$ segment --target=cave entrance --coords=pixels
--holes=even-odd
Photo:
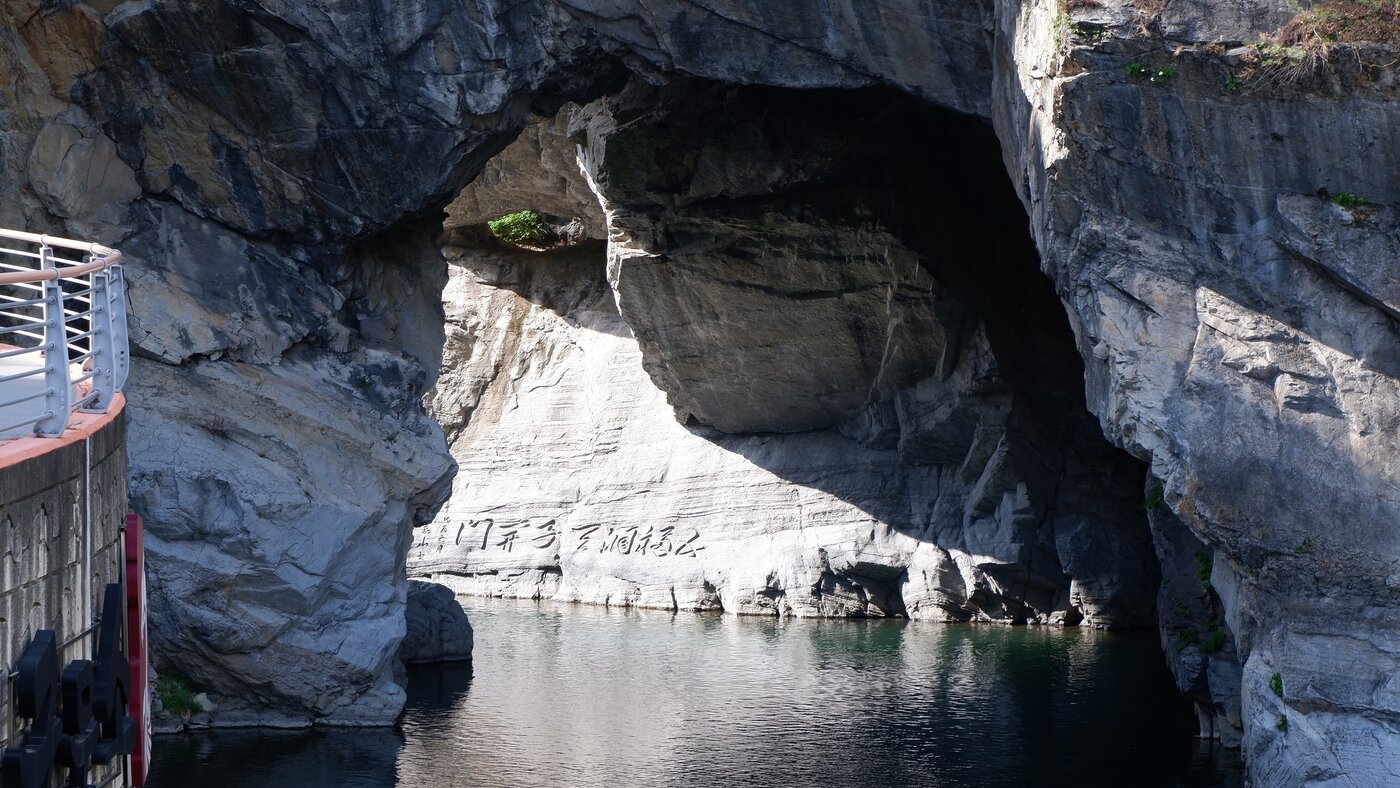
[[[1063,307],[1040,267],[1025,212],[1008,179],[991,125],[883,89],[801,91],[678,80],[661,87],[633,83],[616,95],[533,123],[451,206],[443,242],[452,266],[444,369],[427,404],[446,429],[460,468],[452,498],[432,524],[417,530],[409,571],[471,593],[775,615],[877,616],[1132,627],[1152,624],[1159,577],[1143,508],[1144,465],[1108,444],[1084,402],[1083,368]]]

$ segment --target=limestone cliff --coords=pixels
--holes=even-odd
[[[1244,744],[1252,777],[1260,784],[1387,784],[1400,776],[1400,745],[1389,733],[1398,709],[1387,697],[1395,654],[1387,643],[1396,626],[1397,490],[1397,321],[1385,298],[1397,276],[1396,259],[1364,240],[1395,232],[1389,206],[1400,197],[1395,158],[1400,111],[1391,56],[1364,45],[1326,53],[1232,46],[1281,25],[1295,10],[1260,6],[1247,16],[1202,13],[1192,19],[1171,3],[1160,16],[1136,12],[1151,35],[1091,43],[1077,37],[1092,22],[1120,25],[1127,12],[1109,7],[1076,13],[1067,33],[1046,8],[1037,24],[1000,14],[998,55],[1019,65],[999,73],[997,123],[1004,139],[1025,139],[1032,144],[1002,147],[1020,180],[1046,270],[1068,307],[1086,368],[1088,401],[1112,440],[1150,462],[1166,503],[1204,545],[1203,589],[1228,660],[1243,663],[1241,690]],[[1211,688],[1228,705],[1235,678],[1220,675],[1212,661]],[[1366,196],[1364,208],[1334,194]]]
[[[1169,590],[1203,553],[1207,583],[1173,626],[1220,633],[1221,664],[1239,663],[1239,717],[1251,771],[1260,784],[1387,784],[1400,778],[1395,691],[1400,445],[1395,238],[1400,114],[1394,52],[1373,45],[1245,46],[1287,25],[1299,10],[1276,0],[821,2],[776,3],[556,0],[499,3],[197,0],[5,1],[0,27],[0,223],[95,236],[129,253],[138,364],[132,373],[132,487],[150,528],[157,647],[192,677],[309,720],[387,721],[401,702],[391,676],[405,611],[403,569],[412,523],[432,521],[452,468],[442,436],[417,404],[439,367],[437,214],[525,125],[529,114],[616,93],[629,73],[655,86],[682,75],[722,83],[805,89],[816,113],[841,90],[875,87],[990,121],[1044,270],[1068,318],[1089,407],[1109,442],[1149,465],[1148,491],[1185,531],[1164,535],[1165,510],[1151,516]],[[607,279],[637,350],[646,373],[710,447],[762,438],[700,434],[706,429],[826,435],[856,454],[896,453],[916,478],[941,466],[941,447],[974,445],[925,427],[945,403],[975,424],[988,407],[1048,441],[1008,452],[1017,473],[988,476],[994,511],[1017,523],[1020,481],[1031,503],[1043,478],[1102,476],[1101,461],[1078,473],[1035,447],[1091,447],[1072,423],[1049,420],[1016,381],[1049,380],[1033,362],[1050,358],[997,318],[995,288],[1034,288],[1027,273],[981,279],[960,250],[937,254],[946,225],[925,234],[851,183],[868,215],[840,217],[812,185],[832,177],[816,136],[798,124],[788,130],[811,143],[768,171],[715,168],[683,129],[656,131],[673,106],[651,115],[618,97],[578,133],[608,214]],[[790,384],[745,403],[713,375],[750,375],[741,358],[704,354],[759,324],[768,303],[809,296],[821,319],[747,348]],[[1177,673],[1230,724],[1232,689],[1210,667]],[[1053,539],[1060,572],[1076,579],[1113,568],[1068,566],[1076,539]],[[475,268],[483,301],[517,297],[491,268]],[[828,358],[815,342],[838,338],[827,392],[820,363],[794,364],[788,351]],[[1007,380],[977,388],[980,336]],[[794,280],[772,276],[773,251],[803,248]],[[642,154],[668,163],[667,138],[688,152],[648,182]],[[811,481],[824,458],[801,470],[764,457],[755,467]],[[872,225],[892,234],[889,260],[851,253],[870,248]],[[923,125],[930,148],[949,144],[943,121]],[[945,176],[965,185],[991,176],[953,168]],[[861,495],[827,491],[821,501],[845,506]],[[972,307],[977,320],[949,315],[946,301]],[[766,132],[763,118],[735,125],[736,133]],[[1090,526],[1081,538],[1118,551]],[[521,320],[546,316],[506,301]],[[501,364],[528,357],[502,347]],[[565,314],[594,302],[560,301]]]

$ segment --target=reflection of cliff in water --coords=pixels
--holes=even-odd
[[[1242,774],[1236,755],[1192,740],[1192,715],[1173,687],[1152,634],[1108,634],[1091,630],[864,620],[771,619],[476,599],[468,607],[478,635],[474,665],[410,668],[408,708],[398,732],[352,731],[276,734],[221,734],[212,739],[158,741],[155,788],[174,786],[442,786],[889,785],[987,786],[1034,785],[1241,786]]]
[[[147,788],[239,788],[257,786],[297,786],[304,788],[327,786],[362,788],[395,785],[395,763],[399,749],[405,745],[404,736],[390,728],[282,731],[273,729],[216,731],[192,736],[164,736],[155,738],[153,769]]]

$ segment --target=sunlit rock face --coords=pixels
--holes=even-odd
[[[230,698],[277,703],[287,725],[315,718],[350,724],[397,715],[404,695],[391,676],[404,626],[404,588],[382,580],[401,566],[407,523],[442,495],[433,486],[451,467],[433,446],[441,431],[423,415],[385,416],[365,400],[371,396],[394,402],[407,414],[416,414],[416,390],[406,382],[385,380],[399,362],[395,355],[366,353],[350,362],[359,377],[341,378],[342,367],[313,353],[292,353],[273,366],[206,362],[170,366],[143,360],[134,365],[131,389],[133,399],[162,401],[162,409],[140,408],[130,414],[132,456],[168,457],[168,464],[146,463],[132,473],[133,506],[162,526],[146,540],[150,563],[150,630],[159,654],[196,685]],[[323,638],[331,633],[340,645],[326,654]],[[326,687],[350,687],[352,694],[327,693]]]
[[[921,109],[893,93],[831,94],[814,103],[804,94],[679,81],[659,90],[635,85],[616,97],[538,124],[502,155],[520,175],[471,188],[471,199],[505,212],[534,206],[528,189],[555,177],[588,186],[599,192],[563,215],[606,213],[609,240],[542,255],[462,230],[449,250],[448,345],[429,408],[444,426],[459,466],[453,496],[432,525],[417,530],[409,571],[475,593],[768,615],[871,615],[1127,626],[1151,623],[1158,576],[1140,496],[1142,467],[1104,443],[1082,402],[1080,367],[1064,317],[1048,286],[999,292],[1009,318],[987,311],[966,289],[976,277],[935,278],[939,266],[1036,273],[1023,213],[1000,173],[987,125]],[[980,157],[991,186],[957,187],[929,179],[929,157],[899,149],[902,134],[941,137],[966,160]],[[941,235],[1001,222],[1010,241],[1000,246],[944,239]],[[923,190],[919,205],[889,210],[890,190]],[[544,132],[561,135],[573,126],[578,144],[539,143]],[[920,250],[937,238],[943,262]],[[572,152],[572,175],[558,152]]]
[[[1003,163],[1026,211],[1041,264],[1069,317],[1090,408],[1110,441],[1150,465],[1165,503],[1210,556],[1210,589],[1240,664],[1243,743],[1260,784],[1396,782],[1395,620],[1400,423],[1393,250],[1400,124],[1393,52],[1332,47],[1330,58],[1279,65],[1229,48],[1279,28],[1296,12],[1286,2],[1181,0],[1147,4],[1027,2],[684,4],[620,2],[398,3],[381,9],[348,2],[247,3],[217,0],[45,4],[8,0],[0,17],[2,224],[87,236],[124,249],[130,259],[136,352],[149,363],[131,401],[135,508],[149,515],[154,573],[164,588],[189,588],[192,560],[161,561],[178,541],[210,554],[199,566],[233,566],[211,582],[227,592],[179,599],[160,590],[154,605],[190,609],[166,623],[191,672],[223,677],[222,687],[317,720],[352,708],[362,721],[388,720],[390,654],[402,628],[402,554],[414,519],[432,520],[452,463],[415,401],[433,382],[433,297],[444,276],[432,242],[436,213],[539,111],[615,91],[628,71],[658,83],[677,72],[723,82],[816,89],[881,86],[994,122]],[[676,217],[640,199],[672,188],[618,189],[617,227],[637,235],[610,242],[609,276],[649,377],[682,412],[757,430],[763,419],[691,373],[735,372],[670,351],[675,317],[641,303],[670,285],[774,282],[645,268],[700,236],[649,237],[647,232],[730,226],[679,199]],[[942,395],[921,383],[924,357],[905,347],[896,367],[911,377],[874,386],[879,407],[837,424],[859,382],[880,369],[863,343],[842,355],[838,391],[823,399],[811,376],[794,374],[800,417],[765,429],[840,431],[873,451],[890,451],[886,398],[937,411]],[[343,631],[374,605],[385,601],[356,669],[329,676],[315,694],[267,689],[257,655],[230,659],[217,633],[185,622],[244,617],[325,660],[339,659]],[[353,563],[361,546],[374,557],[344,590],[312,590],[294,607],[259,581],[302,561],[279,536],[321,521],[302,506],[258,506],[275,478],[281,501],[299,497],[350,515],[351,524],[315,526],[315,547]],[[209,429],[221,413],[239,413],[266,471],[255,478],[237,467],[244,451]],[[392,468],[368,448],[382,427],[435,458]],[[926,430],[907,440],[902,420],[894,451],[921,469],[950,441]],[[977,311],[999,370],[1011,359],[990,297]],[[198,408],[154,382],[195,376],[241,383],[199,388]],[[352,447],[312,475],[300,459],[344,433]],[[206,465],[183,462],[184,437],[204,432],[221,453]],[[170,491],[228,484],[227,506],[203,508],[202,497]],[[963,294],[992,292],[934,265],[926,273]],[[858,308],[831,320],[835,333],[871,325]],[[754,242],[736,239],[720,258],[734,266],[754,253]],[[621,174],[611,142],[594,162],[600,175]],[[305,373],[309,394],[276,380],[283,367]],[[828,293],[879,279],[868,271],[815,292]],[[1325,194],[1359,195],[1372,205],[1343,208]],[[905,236],[900,244],[927,259],[934,247]],[[192,523],[230,536],[185,539]],[[250,392],[277,400],[257,409],[239,402]],[[697,310],[689,293],[673,293],[666,304]],[[729,314],[725,328],[754,324],[754,314]],[[300,584],[330,589],[337,569]],[[330,477],[370,468],[361,485]],[[954,398],[981,413],[984,394]],[[282,417],[303,395],[319,402]],[[366,529],[394,535],[340,541]]]
[[[917,541],[900,532],[928,514],[910,509],[912,499],[931,500],[938,474],[899,467],[891,452],[873,452],[831,432],[743,437],[680,425],[641,366],[641,354],[606,285],[601,248],[592,247],[530,260],[472,252],[455,261],[449,288],[448,379],[460,379],[476,390],[469,403],[436,393],[435,407],[455,407],[460,427],[449,432],[460,467],[455,495],[433,524],[417,529],[410,570],[474,592],[686,609],[723,608],[737,612],[842,615],[899,613],[897,563],[917,549]]]

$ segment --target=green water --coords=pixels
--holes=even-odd
[[[155,788],[258,786],[806,786],[1240,786],[1244,780],[1236,755],[1191,739],[1192,714],[1174,692],[1154,634],[851,620],[781,620],[465,599],[478,638],[473,666],[418,668],[410,673],[408,708],[398,729],[288,733],[224,732],[208,736],[158,739],[152,783]]]

